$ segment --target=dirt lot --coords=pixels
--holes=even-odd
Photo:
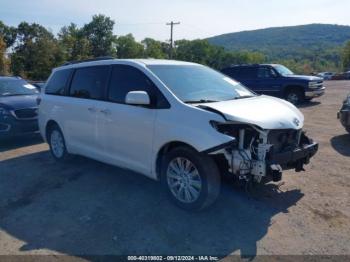
[[[286,183],[279,188],[272,184],[257,187],[250,196],[244,190],[229,183],[225,183],[219,199],[211,209],[201,213],[189,213],[174,207],[161,192],[159,184],[140,175],[84,158],[78,158],[68,163],[55,163],[49,154],[47,145],[42,143],[39,137],[24,138],[13,141],[2,141],[0,147],[0,254],[66,254],[74,256],[112,254],[203,254],[224,255],[235,254],[253,257],[260,254],[316,254],[327,255],[350,254],[350,136],[344,130],[336,118],[336,113],[346,95],[350,90],[350,81],[327,82],[328,89],[325,96],[300,108],[305,115],[308,134],[320,143],[320,150],[304,173],[285,172],[283,180]]]

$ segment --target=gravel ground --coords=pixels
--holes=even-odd
[[[0,142],[0,255],[65,254],[78,258],[87,255],[137,254],[141,255],[154,254],[172,255],[187,254],[208,254],[224,256],[235,254],[245,257],[267,254],[274,255],[350,255],[350,138],[336,118],[336,113],[350,88],[350,81],[327,82],[327,95],[301,107],[306,119],[305,128],[310,136],[320,143],[320,149],[304,173],[284,172],[283,185],[270,184],[256,187],[249,195],[239,186],[226,182],[223,186],[222,193],[214,206],[205,212],[191,213],[178,209],[164,197],[159,184],[135,173],[80,157],[66,163],[56,163],[50,156],[47,146],[36,136]]]

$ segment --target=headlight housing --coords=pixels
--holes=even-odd
[[[2,107],[0,107],[0,116],[6,116],[10,115],[10,112],[6,109]]]

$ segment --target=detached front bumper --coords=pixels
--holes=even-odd
[[[304,164],[308,164],[310,159],[311,158],[317,153],[318,149],[318,143],[314,142],[309,143],[311,144],[304,145],[293,150],[278,153],[274,153],[269,156],[268,162],[272,165],[278,165],[282,166],[283,169],[290,169],[295,168],[297,172],[298,172],[303,170],[303,166]]]
[[[326,87],[323,87],[319,89],[309,89],[306,91],[305,92],[305,98],[310,98],[308,99],[312,98],[319,97],[323,95],[324,95]]]

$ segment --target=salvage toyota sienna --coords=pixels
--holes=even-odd
[[[153,59],[138,60],[96,59],[88,61],[69,63],[54,69],[41,96],[39,110],[39,125],[42,136],[48,142],[53,157],[57,160],[63,160],[72,154],[81,155],[138,172],[161,182],[170,197],[176,204],[185,209],[198,210],[207,207],[213,203],[220,191],[221,175],[228,174],[234,178],[255,182],[268,181],[280,181],[283,169],[294,169],[298,172],[304,170],[303,167],[318,150],[318,145],[305,135],[303,130],[304,118],[301,112],[287,101],[263,95],[259,96],[228,77],[203,65],[185,62]]]

